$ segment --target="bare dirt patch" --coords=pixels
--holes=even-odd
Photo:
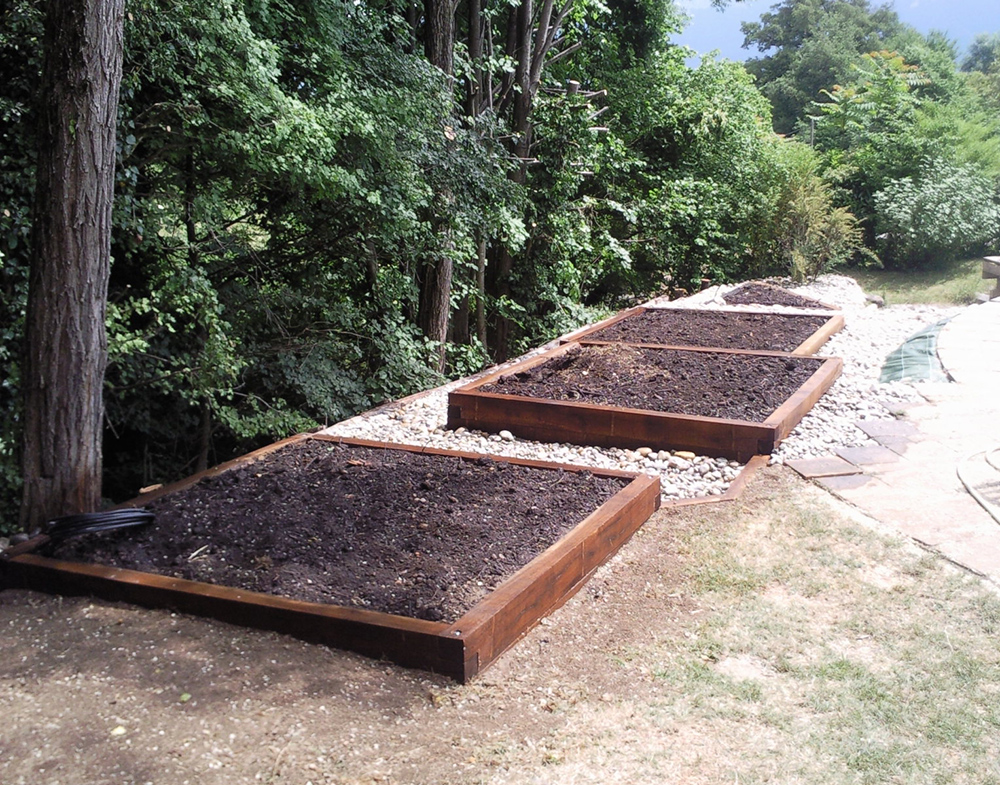
[[[748,282],[732,290],[722,297],[725,303],[735,305],[777,305],[800,308],[812,308],[822,310],[836,310],[829,306],[824,304],[812,298],[802,296],[781,287],[761,282]]]
[[[780,351],[791,352],[817,331],[828,321],[828,317],[822,316],[687,309],[651,308],[621,320],[585,336],[586,340],[682,346],[696,346],[717,348]]]

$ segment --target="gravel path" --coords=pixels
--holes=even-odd
[[[906,383],[878,384],[878,377],[884,357],[915,332],[961,310],[934,306],[896,306],[880,308],[867,302],[858,284],[846,276],[828,275],[807,286],[796,287],[792,290],[842,308],[847,326],[824,346],[820,354],[844,359],[843,375],[778,449],[772,459],[775,464],[794,458],[828,454],[835,446],[855,446],[872,442],[854,423],[863,419],[892,419],[890,408],[901,403],[922,400],[915,386]],[[544,443],[517,439],[508,432],[491,434],[463,429],[446,430],[447,392],[469,380],[463,379],[402,402],[380,408],[327,428],[323,433],[606,468],[620,468],[660,475],[663,500],[722,495],[743,467],[736,461],[698,456],[683,451],[627,450]],[[713,308],[726,289],[717,289],[687,300],[685,307]]]

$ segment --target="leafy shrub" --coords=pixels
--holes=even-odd
[[[971,165],[962,165],[935,158],[923,160],[916,176],[894,179],[874,197],[880,254],[887,264],[898,267],[920,267],[935,262],[951,261],[964,254],[975,253],[991,240],[995,239],[1000,229],[1000,208],[997,203],[996,184]]]
[[[846,208],[834,206],[832,188],[817,174],[818,160],[811,149],[795,142],[788,142],[785,149],[786,162],[785,179],[779,198],[774,230],[781,258],[788,272],[797,280],[812,279],[859,254],[877,263],[878,259],[864,248],[864,234],[856,217]]]

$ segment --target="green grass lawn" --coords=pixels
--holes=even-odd
[[[876,269],[862,269],[843,270],[845,274],[855,278],[866,293],[879,295],[883,297],[887,305],[915,303],[962,305],[974,302],[977,293],[991,291],[994,281],[981,279],[982,260],[978,257],[945,264],[928,270],[908,271],[895,271]]]

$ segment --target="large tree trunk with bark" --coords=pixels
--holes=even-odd
[[[100,505],[103,415],[103,381],[107,354],[105,319],[110,260],[110,240],[115,161],[115,138],[119,88],[121,79],[124,0],[49,0],[45,31],[35,212],[33,219],[33,253],[26,324],[25,395],[23,454],[24,490],[20,521],[28,529],[58,515],[96,510]]]

